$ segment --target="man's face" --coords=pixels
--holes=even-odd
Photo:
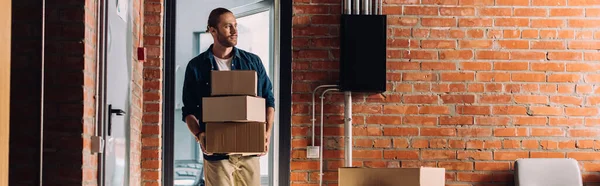
[[[222,15],[221,14],[219,23],[215,29],[214,29],[216,33],[213,33],[213,36],[216,37],[217,42],[221,45],[225,47],[232,47],[236,45],[237,45],[237,25],[236,20],[233,14],[231,13],[226,13]]]

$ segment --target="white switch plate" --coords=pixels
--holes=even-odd
[[[307,158],[312,159],[314,159],[319,158],[320,152],[319,154],[320,149],[319,146],[308,146],[307,149]]]

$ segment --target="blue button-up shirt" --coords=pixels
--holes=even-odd
[[[185,123],[186,116],[193,114],[199,121],[201,131],[205,131],[205,124],[202,120],[202,98],[211,96],[211,70],[219,70],[213,55],[212,49],[213,45],[211,45],[208,50],[207,50],[191,60],[186,67],[185,76],[182,94],[183,105],[182,110],[182,119]],[[272,84],[268,76],[260,58],[256,55],[246,51],[234,47],[232,51],[233,55],[231,66],[231,70],[254,70],[257,74],[257,96],[264,98],[267,108],[275,106],[273,92]],[[223,159],[227,156],[217,156],[209,157],[205,156],[206,159]]]

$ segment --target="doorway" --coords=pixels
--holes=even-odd
[[[187,0],[167,1],[165,3],[167,17],[165,24],[165,83],[164,136],[165,144],[163,167],[165,185],[203,185],[204,178],[203,165],[203,154],[182,119],[182,92],[185,69],[190,60],[206,50],[213,42],[212,36],[205,32],[209,13],[214,8],[223,7],[232,11],[237,18],[238,28],[238,48],[258,55],[261,59],[273,86],[276,103],[275,123],[268,155],[260,158],[261,186],[269,186],[286,185],[287,179],[283,183],[279,183],[280,163],[288,164],[290,160],[280,162],[280,150],[290,151],[289,145],[285,145],[283,149],[280,148],[280,124],[289,124],[289,122],[279,122],[282,101],[280,97],[279,46],[279,0],[207,0],[203,1]],[[283,140],[289,142],[289,138]]]

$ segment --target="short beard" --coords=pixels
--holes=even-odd
[[[227,37],[221,35],[220,33],[221,32],[217,30],[217,40],[219,43],[221,45],[225,47],[232,47],[236,45],[237,43],[238,42],[234,42],[230,41]]]

